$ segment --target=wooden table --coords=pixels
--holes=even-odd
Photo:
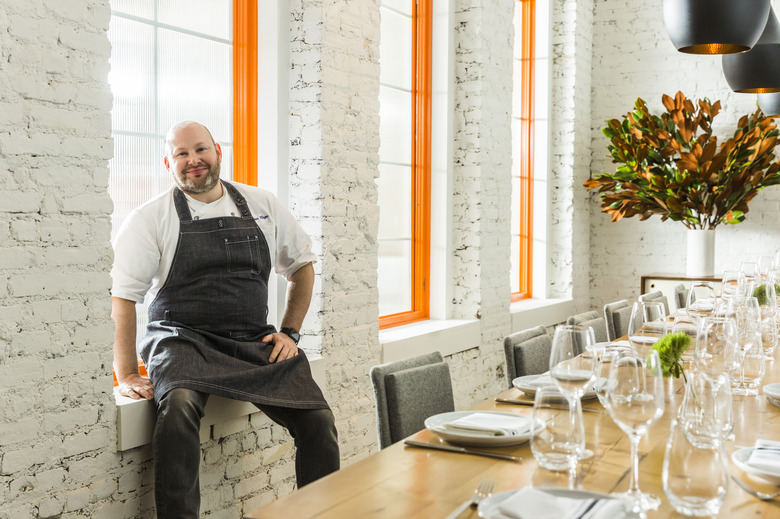
[[[566,474],[548,471],[538,466],[527,443],[494,450],[524,457],[520,463],[476,456],[406,447],[399,442],[329,476],[248,514],[250,519],[309,518],[443,518],[467,498],[483,478],[495,479],[495,493],[531,485],[538,487],[567,487]],[[629,459],[630,445],[627,437],[615,424],[597,400],[583,401],[583,407],[598,409],[599,413],[584,413],[587,447],[594,451],[594,457],[579,463],[577,488],[605,493],[626,491],[629,483]],[[663,416],[640,443],[640,488],[662,499],[659,511],[648,513],[649,517],[684,517],[674,512],[663,491],[661,478],[664,453],[672,419],[683,396],[681,380],[675,382]],[[757,438],[780,440],[780,410],[769,403],[764,395],[750,397],[734,396],[735,441],[727,443],[728,455],[742,446],[752,446]],[[780,501],[761,502],[730,482],[727,497],[718,517],[780,517]],[[532,407],[498,404],[491,399],[478,405],[473,409],[506,411],[530,416]],[[732,463],[729,472],[761,491],[777,490],[772,485],[764,484],[746,475]],[[780,381],[780,362],[767,362],[767,374],[764,384]],[[410,436],[418,441],[438,442],[438,438],[427,430]],[[518,389],[501,392],[501,397],[524,398]],[[472,509],[462,515],[462,519],[479,517]]]

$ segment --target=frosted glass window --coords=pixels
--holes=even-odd
[[[412,170],[411,166],[412,126],[412,0],[383,0],[381,4],[380,81],[380,136],[378,194],[379,216],[378,245],[378,284],[380,316],[412,311]]]
[[[160,22],[186,30],[192,31],[219,38],[230,39],[232,34],[232,0],[166,0],[159,2],[158,15]]]
[[[111,0],[112,13],[108,34],[112,47],[110,62],[109,83],[113,94],[112,121],[112,134],[114,141],[114,156],[109,162],[109,193],[114,203],[112,218],[112,239],[130,212],[144,202],[169,188],[172,180],[163,163],[165,134],[171,125],[183,120],[196,120],[206,125],[223,149],[222,178],[231,179],[233,162],[232,111],[233,96],[232,73],[232,0],[199,0],[195,2],[183,0]],[[138,310],[138,328],[146,327],[146,308],[141,306]]]

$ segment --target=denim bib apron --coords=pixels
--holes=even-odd
[[[283,407],[306,409],[329,408],[313,377],[304,351],[300,350],[298,356],[276,363],[267,362],[274,344],[260,342],[265,335],[275,332],[275,328],[267,323],[267,285],[271,268],[271,259],[266,240],[256,223],[244,197],[233,185],[222,182],[223,187],[236,203],[240,215],[196,220],[192,218],[185,196],[178,188],[174,190],[174,203],[181,224],[177,247],[167,279],[150,306],[147,332],[141,344],[140,354],[148,369],[158,402],[172,388],[187,388],[238,400]]]

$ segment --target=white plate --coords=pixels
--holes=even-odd
[[[763,392],[769,397],[776,400],[780,399],[780,383],[775,383],[771,384],[763,385]]]
[[[542,375],[528,375],[516,378],[512,382],[514,387],[520,390],[527,395],[533,397],[538,389],[538,386],[533,384],[534,381]],[[582,400],[592,399],[597,397],[597,396],[593,386],[587,390],[582,397]],[[553,381],[550,385],[554,385]]]
[[[478,516],[484,519],[508,519],[508,516],[501,513],[497,508],[499,504],[513,495],[518,489],[498,493],[482,500],[478,506]],[[564,497],[574,499],[615,499],[607,494],[578,490],[573,490],[558,488],[541,488],[540,490],[558,497]],[[624,512],[619,514],[609,516],[613,519],[623,519],[627,516]]]
[[[732,455],[732,459],[735,464],[739,468],[750,475],[767,481],[776,485],[780,485],[780,467],[778,467],[777,471],[769,472],[748,465],[748,461],[753,450],[753,448],[743,448],[735,451]]]
[[[424,423],[426,428],[449,443],[472,446],[505,446],[521,444],[527,442],[531,436],[531,417],[514,413],[494,411],[456,411],[434,415],[426,419]],[[528,425],[528,431],[516,436],[496,436],[476,431],[455,431],[451,429],[444,429],[440,426],[471,414],[476,413],[474,412],[507,416],[517,419],[518,424]]]

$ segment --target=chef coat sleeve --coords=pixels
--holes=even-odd
[[[142,213],[135,211],[128,216],[112,243],[114,251],[114,263],[111,271],[112,283],[112,296],[142,303],[145,295],[151,286],[160,263],[161,254],[155,235],[155,225]]]
[[[274,271],[288,279],[301,267],[316,261],[316,257],[312,250],[312,240],[286,207],[275,199],[274,208],[275,238],[275,246]]]

